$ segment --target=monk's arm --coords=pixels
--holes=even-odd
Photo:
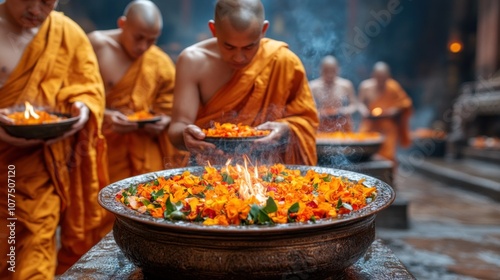
[[[200,95],[197,82],[198,78],[196,75],[198,59],[197,54],[193,54],[185,50],[181,54],[178,59],[176,66],[176,73],[173,105],[172,112],[172,118],[168,133],[172,144],[179,149],[194,151],[198,149],[201,151],[206,148],[212,148],[213,145],[201,140],[205,137],[200,128],[194,125],[197,115],[198,109],[200,105]]]

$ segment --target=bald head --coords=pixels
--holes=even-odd
[[[321,60],[321,63],[322,67],[338,67],[338,64],[336,58],[330,55],[326,56]]]
[[[390,76],[390,68],[388,64],[384,62],[378,62],[374,64],[373,71],[374,74],[383,74],[389,76]]]
[[[231,25],[238,31],[244,31],[248,29],[253,22],[257,21],[261,27],[264,22],[265,16],[263,5],[260,0],[218,0],[216,4],[215,11],[215,15],[214,19],[216,25],[223,20],[228,20]]]
[[[321,61],[321,74],[323,81],[327,84],[332,84],[335,80],[338,74],[338,64],[336,58],[330,55],[329,56],[325,56]]]
[[[390,69],[387,63],[383,62],[378,62],[374,64],[373,71],[373,77],[377,82],[377,86],[383,88],[381,87],[385,87],[385,85],[386,81],[390,78],[391,74],[390,73]]]
[[[127,21],[135,23],[136,22],[140,22],[146,25],[151,28],[157,28],[161,29],[163,24],[162,20],[162,16],[160,11],[158,7],[152,2],[148,0],[134,0],[125,7],[124,15],[127,19]]]

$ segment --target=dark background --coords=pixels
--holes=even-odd
[[[266,11],[266,17],[271,23],[267,36],[287,42],[292,50],[302,59],[310,80],[319,76],[318,65],[322,57],[329,54],[336,56],[340,63],[342,76],[352,81],[356,88],[361,81],[370,77],[371,68],[376,61],[386,61],[391,67],[394,78],[400,82],[414,102],[415,114],[412,120],[412,127],[421,127],[430,126],[433,121],[441,119],[443,114],[451,107],[462,83],[477,79],[474,75],[475,37],[477,25],[477,2],[472,0],[413,0],[307,0],[263,0]],[[158,43],[175,61],[177,54],[184,48],[210,36],[206,21],[212,19],[215,0],[163,0],[155,2],[161,10],[164,18],[164,29]],[[95,0],[76,1],[72,0],[61,0],[58,8],[79,23],[86,32],[98,29],[109,29],[116,28],[116,21],[130,1],[124,0],[111,1]],[[452,54],[448,49],[448,44],[455,39],[463,44],[463,50],[457,54]]]

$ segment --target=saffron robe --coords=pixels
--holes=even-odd
[[[289,164],[298,164],[315,165],[317,161],[315,135],[318,124],[318,117],[314,101],[308,83],[304,68],[300,60],[288,47],[286,43],[265,38],[261,40],[259,51],[249,65],[235,73],[229,82],[222,87],[208,102],[199,108],[195,124],[202,128],[210,127],[212,122],[225,122],[240,123],[252,126],[257,126],[268,121],[283,122],[290,126],[290,140],[284,151],[278,151],[266,154],[272,156],[274,161]]]
[[[78,25],[61,13],[53,11],[40,27],[39,31],[26,48],[18,64],[0,90],[0,107],[5,108],[24,104],[25,100],[37,106],[44,106],[52,110],[64,113],[71,113],[71,103],[81,101],[90,109],[89,119],[84,128],[74,135],[49,145],[43,144],[26,148],[16,147],[0,141],[0,151],[1,181],[7,182],[7,166],[15,166],[15,210],[13,215],[16,219],[15,244],[7,245],[6,237],[10,234],[5,227],[0,227],[0,252],[6,252],[6,246],[13,246],[16,253],[16,273],[8,273],[5,261],[0,262],[0,279],[50,279],[54,277],[56,266],[56,242],[55,235],[58,224],[61,228],[61,243],[59,265],[62,272],[102,238],[108,230],[101,227],[101,220],[108,214],[97,202],[98,191],[108,183],[105,154],[105,141],[101,131],[102,120],[105,106],[104,87],[100,76],[96,57],[86,35]],[[0,188],[0,216],[4,222],[7,217],[7,187]]]
[[[371,113],[373,109],[378,107],[382,109],[382,112],[390,108],[397,108],[402,111],[395,117],[384,117],[371,119],[369,118],[364,118],[361,123],[359,130],[362,132],[372,131],[379,132],[384,135],[385,139],[378,153],[382,156],[395,162],[396,150],[398,143],[405,148],[411,144],[409,126],[409,121],[412,111],[412,102],[398,82],[392,79],[387,79],[385,90],[377,96],[378,97],[366,106]]]
[[[144,54],[133,63],[119,82],[110,90],[106,94],[106,106],[111,109],[117,110],[123,113],[147,110],[152,110],[156,113],[162,113],[170,116],[173,102],[173,93],[175,77],[175,67],[169,56],[156,46],[151,46]],[[187,153],[179,151],[170,142],[166,128],[159,136],[153,136],[141,129],[125,134],[116,133],[106,127],[107,125],[105,121],[104,132],[108,146],[109,174],[111,182],[137,175],[170,168],[187,166]]]

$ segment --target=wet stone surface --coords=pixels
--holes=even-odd
[[[414,276],[419,279],[500,279],[500,204],[490,198],[433,181],[417,174],[413,173],[406,176],[396,175],[396,183],[398,187],[397,195],[410,201],[409,208],[410,229],[404,230],[398,230],[381,228],[377,228],[377,237],[382,239]]]

